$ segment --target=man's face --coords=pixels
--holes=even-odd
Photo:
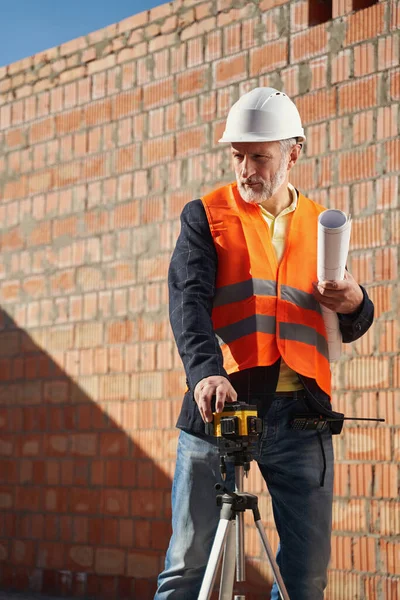
[[[285,181],[287,177],[289,157],[282,156],[279,142],[245,142],[241,143],[231,143],[231,149],[238,188],[241,196],[246,202],[259,204],[269,199],[275,194]]]

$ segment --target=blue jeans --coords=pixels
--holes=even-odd
[[[280,541],[277,560],[290,600],[322,600],[327,581],[327,571],[330,555],[330,543],[333,488],[333,454],[331,432],[295,431],[288,427],[291,416],[294,412],[307,413],[303,400],[291,397],[275,396],[264,419],[264,428],[254,455],[271,496],[275,521]],[[176,469],[172,491],[172,521],[173,531],[166,557],[165,568],[158,578],[158,588],[154,600],[196,600],[198,595],[219,519],[220,509],[216,506],[214,484],[221,481],[219,469],[219,454],[214,439],[198,437],[181,431],[178,443]],[[227,475],[226,487],[234,489],[234,470],[230,468]],[[271,600],[279,600],[279,593],[275,583],[271,593]]]

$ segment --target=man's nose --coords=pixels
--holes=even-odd
[[[241,175],[242,179],[246,179],[252,176],[255,172],[254,165],[252,161],[246,156],[244,156],[242,164]]]

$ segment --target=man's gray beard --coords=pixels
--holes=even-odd
[[[286,165],[286,161],[283,159],[279,168],[275,175],[269,183],[263,180],[255,182],[262,184],[262,189],[258,192],[251,188],[247,188],[241,183],[240,178],[236,177],[239,191],[242,198],[245,202],[252,204],[259,204],[271,198],[278,190],[280,188],[286,177],[287,170]]]

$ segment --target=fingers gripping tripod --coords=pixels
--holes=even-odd
[[[225,460],[234,463],[236,488],[233,494],[218,484],[216,490],[222,489],[223,493],[217,496],[217,505],[221,507],[219,523],[201,587],[198,600],[210,600],[219,565],[223,556],[219,596],[219,600],[232,600],[235,576],[235,562],[236,564],[236,581],[245,582],[244,529],[244,514],[246,510],[252,510],[254,523],[258,531],[261,543],[265,551],[274,575],[279,592],[282,600],[290,600],[273,553],[262,525],[257,496],[243,492],[243,481],[249,470],[252,458],[251,447],[261,430],[261,420],[257,418],[256,407],[237,404],[230,404],[222,413],[214,415],[214,422],[209,424],[207,433],[217,436],[220,455],[220,465],[222,476],[226,473]],[[235,595],[234,600],[246,600],[244,595]]]

